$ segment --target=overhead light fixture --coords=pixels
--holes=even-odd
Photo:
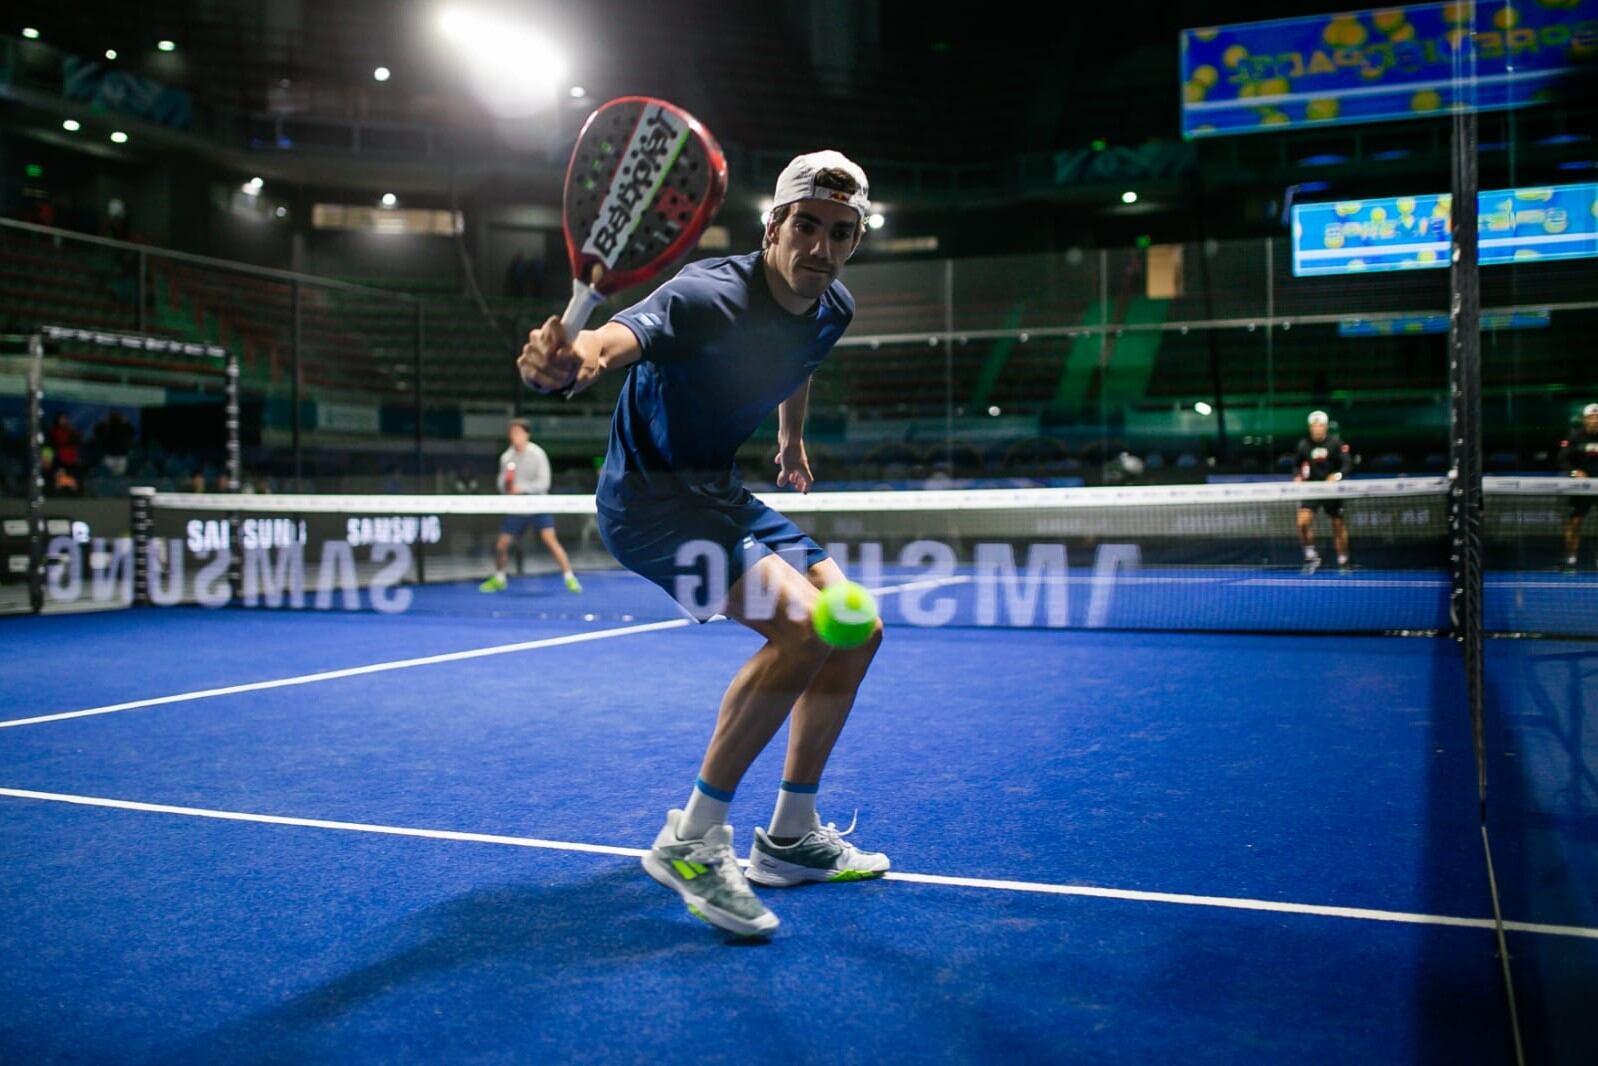
[[[379,82],[385,82],[390,79],[391,74],[390,69],[384,66],[378,66],[373,72],[374,79]]]
[[[280,205],[275,208],[274,215],[278,218],[284,218],[288,215],[287,207]]]
[[[1195,412],[1203,416],[1207,416],[1213,413],[1213,408],[1208,402],[1200,401],[1194,404],[1194,408]]]
[[[1138,198],[1138,194],[1134,191],[1128,191],[1122,192],[1121,197],[1122,204],[1132,204],[1137,202]]]
[[[987,413],[993,417],[998,417],[1002,413],[1001,408],[995,405],[996,406],[989,406]]]
[[[172,40],[164,39],[158,42],[157,47],[159,51],[169,53],[175,51],[176,45]]]
[[[867,220],[867,226],[872,230],[880,230],[885,224],[885,216],[880,213],[872,213]]]
[[[572,86],[569,91],[572,99],[583,99],[587,94],[586,89],[581,86]]]
[[[391,193],[386,193],[381,196],[380,202],[383,207],[388,208],[392,208],[396,206],[397,202],[397,198],[395,194]]]
[[[468,7],[452,6],[442,10],[438,23],[441,33],[464,55],[465,73],[480,101],[500,117],[525,117],[553,106],[561,85],[566,83],[567,60],[549,39],[524,24]]]
[[[113,131],[110,135],[110,140],[114,143],[119,144],[123,144],[127,142],[129,138],[125,132],[119,130]]]
[[[27,39],[34,40],[40,38],[40,31],[32,27],[26,27],[21,30],[22,36]]]
[[[118,52],[114,49],[106,49],[104,53],[105,60],[114,61],[118,58]]]
[[[247,195],[253,197],[258,196],[263,188],[264,182],[260,177],[253,177],[241,186],[241,190]]]
[[[70,118],[63,121],[62,126],[64,130],[71,132],[75,132],[81,129],[80,121]]]

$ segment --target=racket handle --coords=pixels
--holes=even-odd
[[[579,279],[574,278],[572,297],[561,319],[568,343],[572,341],[587,322],[591,314],[604,299],[603,295]]]

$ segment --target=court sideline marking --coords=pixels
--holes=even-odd
[[[413,658],[149,698],[78,710],[4,721],[0,721],[0,729],[40,724],[250,692],[302,685],[397,670],[575,644],[695,625],[691,618],[669,620]],[[969,576],[925,579],[903,584],[872,589],[877,596],[884,596],[910,590],[971,581]]]
[[[885,876],[890,880],[939,886],[1082,897],[1407,924],[1496,930],[1491,918],[1476,918],[1231,897],[1155,892],[1091,886],[892,872]],[[179,806],[89,796],[0,788],[0,797],[210,819],[360,833],[478,843],[635,858],[646,854],[642,849],[491,834],[292,817]],[[1514,932],[1598,940],[1598,928],[1506,921],[1502,928]]]

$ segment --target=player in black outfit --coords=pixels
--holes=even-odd
[[[1566,440],[1561,442],[1560,464],[1570,477],[1583,478],[1598,476],[1598,403],[1591,403],[1583,409],[1581,426]],[[1570,510],[1564,526],[1564,542],[1566,551],[1565,568],[1573,572],[1577,565],[1582,524],[1595,499],[1593,495],[1575,495],[1570,497]]]
[[[1314,411],[1308,417],[1309,436],[1299,441],[1294,481],[1334,482],[1342,480],[1350,465],[1350,448],[1338,436],[1330,433],[1328,415],[1322,411]],[[1346,571],[1350,567],[1349,540],[1341,500],[1333,498],[1321,500],[1307,499],[1301,502],[1297,515],[1297,525],[1304,554],[1306,573],[1312,573],[1321,567],[1321,559],[1316,550],[1311,526],[1316,508],[1323,508],[1331,520],[1334,544],[1339,568]]]

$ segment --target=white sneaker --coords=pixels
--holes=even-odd
[[[839,831],[833,823],[822,825],[817,817],[811,830],[791,845],[785,847],[772,842],[765,831],[756,826],[747,876],[750,881],[768,887],[786,887],[808,882],[837,882],[879,878],[890,869],[890,860],[881,853],[864,851],[843,838],[855,829],[855,821],[845,830]]]
[[[724,823],[710,828],[700,840],[681,840],[676,833],[684,812],[673,808],[642,862],[643,868],[656,881],[678,893],[696,917],[737,936],[763,936],[776,929],[780,922],[751,891],[732,848],[732,828]]]

